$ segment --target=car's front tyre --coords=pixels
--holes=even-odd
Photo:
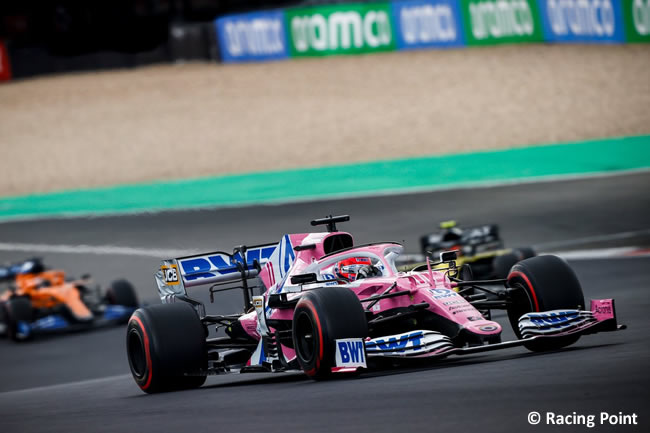
[[[9,338],[16,342],[20,342],[28,340],[32,337],[32,330],[31,325],[34,315],[32,305],[30,299],[26,297],[18,296],[9,299],[0,307],[4,308],[4,317],[6,328],[6,333]]]
[[[299,364],[303,370],[309,377],[317,380],[330,378],[332,368],[335,364],[336,339],[349,338],[364,338],[368,336],[368,328],[364,310],[357,296],[350,290],[344,287],[326,287],[308,292],[299,300],[294,311],[292,329],[294,346]]]
[[[508,310],[508,316],[514,331],[520,339],[521,336],[518,325],[519,318],[525,313],[548,311],[560,309],[585,309],[584,297],[580,283],[575,273],[567,263],[558,257],[550,255],[543,255],[524,260],[514,265],[508,276],[508,285],[510,289],[510,298],[511,304]],[[528,349],[534,351],[541,351],[558,349],[574,343],[580,338],[579,334],[560,337],[552,337],[537,339],[524,344]]]
[[[138,298],[134,288],[131,283],[126,280],[120,279],[112,282],[106,290],[106,299],[109,304],[114,305],[121,305],[121,306],[137,308],[139,305]]]

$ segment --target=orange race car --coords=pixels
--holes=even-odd
[[[41,260],[34,258],[12,265],[0,267],[0,282],[8,282],[8,288],[0,294],[0,334],[5,334],[14,341],[23,341],[39,333],[69,331],[85,329],[114,324],[126,323],[131,314],[139,305],[136,293],[131,284],[125,280],[115,280],[103,293],[99,287],[91,288],[92,282],[88,274],[76,280],[67,278],[63,270],[47,270]]]

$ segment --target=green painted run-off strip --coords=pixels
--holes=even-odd
[[[258,204],[399,192],[438,189],[545,178],[646,169],[650,168],[650,135],[553,145],[538,146],[486,152],[446,155],[313,168],[159,182],[11,197],[0,199],[0,220],[51,216],[97,214]]]

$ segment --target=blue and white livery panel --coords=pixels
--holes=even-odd
[[[186,288],[202,285],[233,281],[241,279],[243,270],[245,277],[254,277],[258,275],[258,270],[254,265],[256,261],[261,267],[266,263],[277,248],[277,244],[267,244],[248,248],[244,255],[240,252],[229,254],[222,252],[207,253],[162,261],[160,269],[156,272],[155,277],[161,299],[165,303],[173,302],[173,298],[178,296],[183,297],[187,295]]]

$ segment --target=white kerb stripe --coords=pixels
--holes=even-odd
[[[20,243],[0,243],[0,251],[13,251],[43,253],[59,253],[82,254],[111,255],[117,255],[138,256],[162,258],[167,257],[180,257],[187,256],[199,253],[201,251],[195,250],[167,249],[159,249],[155,248],[151,249],[108,245],[58,245],[42,244]]]

